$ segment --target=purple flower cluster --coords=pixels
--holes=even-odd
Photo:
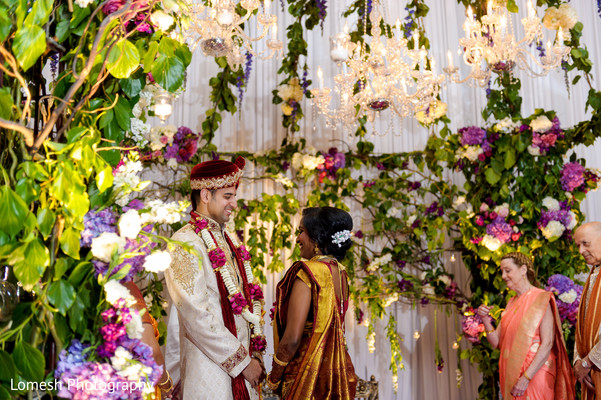
[[[123,20],[125,20],[125,26],[127,29],[132,21],[134,24],[134,28],[139,32],[151,34],[153,33],[153,29],[148,22],[149,12],[148,0],[134,0],[130,6],[130,10],[124,15]],[[127,1],[124,0],[110,0],[102,7],[103,13],[107,16],[121,9]]]
[[[167,146],[164,154],[164,158],[167,159],[175,158],[178,163],[186,163],[197,153],[199,136],[190,129],[184,126],[180,126],[174,137],[172,145]]]
[[[414,14],[415,14],[415,10],[408,8],[410,7],[406,5],[405,10],[408,11],[408,15],[405,17],[404,28],[404,34],[406,39],[407,39],[411,38],[413,29],[415,25]]]
[[[550,148],[555,146],[557,140],[564,138],[564,133],[560,126],[560,122],[556,115],[552,122],[552,127],[546,132],[541,134],[533,131],[532,138],[532,146],[538,148],[541,154],[547,153],[550,149]],[[524,130],[524,126],[521,126],[520,132]],[[527,125],[526,128],[530,128]]]
[[[91,361],[94,352],[86,350],[90,346],[74,339],[68,349],[61,352],[55,373],[55,378],[59,379],[62,384],[58,393],[58,397],[70,399],[143,399],[145,386],[152,387],[157,384],[162,374],[162,368],[154,361],[151,347],[137,339],[132,339],[127,336],[125,324],[131,320],[131,314],[139,311],[122,307],[120,303],[116,308],[111,308],[102,313],[103,320],[106,324],[101,329],[103,343],[95,350],[100,358],[98,361]],[[115,351],[119,346],[127,351],[130,358],[126,362],[125,368],[122,364],[112,364]],[[127,371],[131,365],[138,363],[143,367],[136,373],[131,370]]]
[[[506,222],[504,217],[498,216],[491,223],[487,225],[486,230],[487,234],[493,236],[503,243],[509,242],[512,238],[513,230],[511,226]]]
[[[486,131],[480,127],[474,126],[460,128],[458,132],[460,136],[460,142],[463,146],[470,145],[479,145],[483,144],[486,138]]]
[[[346,161],[344,153],[338,152],[337,147],[333,147],[328,150],[328,154],[324,155],[325,162],[317,166],[317,169],[320,170],[319,177],[319,182],[321,183],[327,177],[331,179],[336,179],[336,171],[341,168],[344,168],[346,164]]]
[[[560,179],[562,187],[565,191],[571,192],[577,189],[582,189],[582,187],[585,183],[585,167],[580,164],[576,162],[571,162],[565,164],[561,172],[561,177]]]
[[[400,292],[407,292],[412,290],[413,288],[413,283],[410,281],[403,278],[397,282],[397,285]]]
[[[480,316],[476,314],[473,308],[469,307],[462,317],[462,330],[467,340],[474,344],[480,343],[480,334],[485,331],[484,325]]]
[[[568,277],[560,274],[556,274],[549,277],[545,290],[549,291],[555,294],[559,314],[562,322],[567,321],[572,328],[575,324],[577,319],[577,315],[583,288],[582,286],[575,283]]]
[[[327,0],[315,0],[315,4],[319,10],[318,15],[319,19],[321,20],[320,23],[321,28],[323,31],[323,25],[325,18],[327,14]]]
[[[564,202],[560,202],[560,210],[542,210],[540,219],[537,223],[538,228],[541,229],[547,226],[550,221],[558,221],[568,229],[568,228],[573,221],[573,216],[570,212],[570,207]]]
[[[115,215],[111,209],[103,209],[98,212],[96,207],[86,213],[84,217],[84,229],[81,234],[80,243],[82,247],[90,247],[93,239],[97,237],[104,232],[109,232],[116,233],[117,231],[116,224],[117,220]]]
[[[436,214],[439,216],[441,216],[444,214],[444,210],[442,206],[439,206],[438,202],[434,201],[431,205],[426,208],[425,213],[427,215],[435,213]]]

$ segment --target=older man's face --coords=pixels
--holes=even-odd
[[[578,246],[579,252],[584,258],[587,264],[592,265],[597,265],[601,264],[601,231],[595,227],[591,226],[583,226],[575,231],[574,238],[575,244]]]

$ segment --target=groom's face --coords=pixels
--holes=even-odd
[[[226,188],[218,189],[208,195],[210,196],[207,206],[208,216],[215,220],[217,222],[222,225],[229,221],[232,213],[235,209],[237,205],[236,188],[234,186]]]

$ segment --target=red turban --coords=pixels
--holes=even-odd
[[[235,186],[238,187],[240,178],[243,172],[246,160],[242,157],[238,157],[234,163],[223,160],[214,160],[206,161],[196,165],[192,170],[190,180],[191,188],[195,190],[207,189],[212,190]]]

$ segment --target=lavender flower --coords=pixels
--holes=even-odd
[[[244,70],[244,74],[237,77],[237,85],[239,96],[239,103],[241,106],[243,99],[244,89],[247,88],[250,75],[252,68],[252,53],[247,51],[245,56],[246,60]]]
[[[507,223],[503,217],[497,217],[492,223],[487,226],[486,230],[488,235],[493,236],[503,243],[506,243],[511,240],[511,235],[513,231],[512,227]]]
[[[318,8],[319,9],[318,16],[321,21],[320,24],[321,29],[323,30],[323,25],[325,18],[327,14],[327,0],[315,0],[315,4]]]

